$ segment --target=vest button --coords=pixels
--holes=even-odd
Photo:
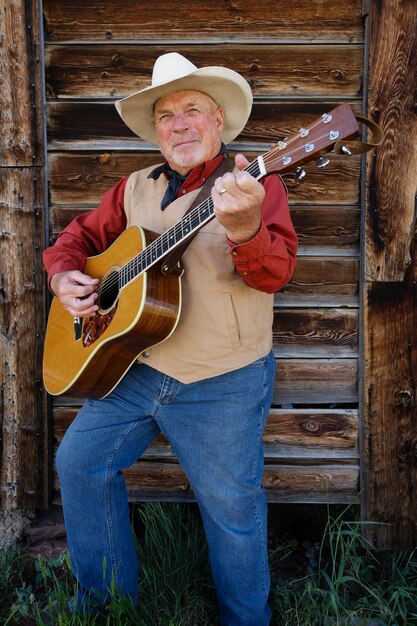
[[[149,352],[146,351],[142,353],[142,356],[145,358],[149,358],[150,355]]]
[[[232,253],[234,255],[238,255],[238,254],[237,250],[233,250]]]
[[[184,188],[182,191],[183,196],[185,193],[186,195],[186,191]]]

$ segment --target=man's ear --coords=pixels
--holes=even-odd
[[[219,130],[220,134],[222,132],[224,125],[224,113],[222,108],[218,107],[216,111],[216,118],[217,126]]]

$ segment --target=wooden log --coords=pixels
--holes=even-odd
[[[362,454],[363,518],[382,524],[367,527],[367,535],[378,549],[401,549],[414,547],[417,539],[417,527],[415,515],[417,500],[415,485],[417,478],[416,394],[417,348],[416,328],[417,318],[415,304],[417,296],[417,250],[413,245],[413,273],[409,272],[405,283],[367,285],[366,297],[365,350],[364,428],[362,440]]]
[[[22,0],[0,0],[0,25],[1,31],[0,64],[1,87],[0,96],[1,123],[0,144],[0,166],[41,166],[44,161],[42,142],[43,133],[41,116],[42,102],[40,54],[38,11],[36,3],[29,3]]]
[[[358,399],[357,359],[280,359],[278,361],[278,372],[275,380],[274,403],[280,405],[286,403],[297,405],[302,404],[312,406],[316,404],[327,405],[346,403],[356,403]]]
[[[358,302],[359,276],[359,268],[358,259],[353,257],[327,257],[299,256],[292,279],[282,290],[275,295],[275,306],[288,306],[302,303],[306,306],[339,306],[348,304],[357,306]]]
[[[357,358],[329,359],[299,359],[279,359],[277,376],[275,380],[274,405],[288,404],[312,406],[317,405],[334,407],[335,404],[345,404],[354,405],[358,402],[357,381]],[[77,404],[74,398],[59,396],[59,406],[73,406]]]
[[[314,464],[324,459],[338,463],[345,463],[349,460],[358,461],[358,411],[354,409],[281,409],[271,408],[263,437],[265,457],[267,462],[289,459],[295,459],[299,462]],[[57,405],[53,410],[52,427],[52,433],[55,441],[59,443],[79,410],[79,406],[61,406]],[[172,448],[161,433],[140,458],[149,461],[166,461],[175,459]]]
[[[44,0],[45,27],[47,39],[65,41],[94,40],[110,42],[124,40],[150,42],[159,40],[163,41],[212,42],[223,42],[228,40],[263,41],[293,40],[297,42],[303,41],[333,40],[350,42],[363,40],[363,29],[360,0],[345,0],[341,3],[335,3],[328,0],[300,0],[294,4],[281,0],[264,0],[262,7],[248,0],[236,0],[232,3],[216,0],[207,5],[182,0],[174,4],[154,0],[151,11],[148,4],[134,0],[124,0],[122,11],[119,5],[109,0],[101,0],[99,12],[96,5],[80,0],[73,1],[69,4],[63,0]]]
[[[417,152],[416,148],[417,136],[416,98],[417,88],[417,8],[415,3],[396,0],[386,0],[379,3],[379,10],[374,6],[371,23],[370,74],[369,104],[370,114],[381,126],[385,134],[383,142],[376,152],[376,157],[369,155],[368,210],[366,214],[365,280],[383,282],[402,281],[411,262],[410,249],[415,232],[417,213]]]
[[[161,162],[161,157],[157,152],[139,154],[123,153],[88,153],[55,153],[50,155],[49,167],[50,195],[52,205],[78,205],[91,208],[97,206],[103,194],[123,177],[138,169],[150,166]],[[340,204],[357,204],[359,197],[359,159],[355,157],[346,158],[342,156],[334,155],[326,170],[321,170],[310,164],[306,166],[307,176],[299,186],[288,183],[290,198],[292,203]],[[259,154],[247,151],[246,155],[251,161]]]
[[[415,113],[415,98],[417,82],[417,8],[416,3],[385,0],[371,5],[371,69],[369,90],[371,113],[386,131],[383,144],[377,152],[376,159],[369,158],[370,167],[366,203],[366,242],[365,247],[366,275],[362,290],[364,306],[363,346],[363,426],[361,430],[361,470],[362,518],[377,523],[364,527],[367,536],[378,549],[414,549],[417,540],[416,505],[417,458],[416,417],[416,380],[417,362],[416,307],[417,255],[415,235],[415,213],[417,123]]]
[[[302,309],[284,308],[277,311],[274,318],[273,335],[275,353],[278,358],[326,357],[356,357],[358,341],[358,312],[354,310],[325,308],[319,309]]]
[[[299,241],[299,255],[327,256],[353,256],[359,254],[359,230],[360,212],[359,207],[339,205],[321,205],[311,206],[291,205],[291,216]],[[55,241],[59,233],[76,217],[90,208],[88,207],[67,205],[52,208],[50,212],[50,219],[52,227],[51,241]]]
[[[355,44],[343,45],[258,45],[246,45],[232,44],[223,49],[213,45],[193,47],[188,56],[197,67],[223,65],[226,56],[228,66],[238,72],[249,82],[255,96],[318,96],[344,98],[357,96],[361,94],[363,59],[363,46]],[[111,46],[102,44],[47,47],[46,54],[46,76],[48,99],[62,98],[123,97],[150,85],[155,59],[165,52],[182,51],[182,47],[170,45],[166,47],[149,45],[119,44]]]
[[[46,398],[42,388],[42,347],[45,323],[44,283],[41,259],[42,242],[44,238],[43,185],[43,168],[10,168],[0,168],[0,186],[2,193],[0,204],[2,219],[0,234],[0,256],[2,260],[0,282],[0,317],[1,383],[2,395],[0,425],[2,440],[0,459],[0,504],[3,509],[24,508],[40,508],[46,506],[48,497],[47,466],[48,457],[46,423]]]
[[[325,503],[331,504],[342,503],[356,503],[358,499],[358,467],[349,465],[345,466],[324,465],[313,467],[305,467],[294,465],[279,465],[269,464],[264,467],[263,484],[265,489],[268,502],[275,503],[308,503],[312,504]],[[169,501],[184,502],[195,501],[194,495],[186,475],[180,466],[173,463],[142,462],[135,464],[128,469],[124,471],[129,500],[134,502],[147,501]],[[55,474],[53,483],[54,497],[54,504],[60,504],[58,478]]]
[[[88,150],[146,150],[150,147],[135,135],[124,123],[115,109],[114,101],[90,100],[86,101],[82,100],[66,101],[48,101],[47,112],[48,140],[49,149]],[[335,107],[335,101],[296,101],[269,99],[255,99],[251,115],[246,126],[238,138],[238,142],[243,144],[264,143],[274,143],[281,139],[297,132],[300,128],[308,126],[325,113]],[[360,114],[360,101],[350,99],[348,102],[356,114]]]

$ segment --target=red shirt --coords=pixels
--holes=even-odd
[[[291,221],[285,188],[277,175],[268,175],[261,181],[266,192],[262,208],[262,224],[258,233],[250,241],[240,244],[235,244],[229,241],[229,247],[236,269],[246,284],[255,289],[270,293],[277,291],[288,283],[294,271],[298,241]],[[118,182],[114,187],[105,193],[98,207],[77,217],[63,230],[54,246],[47,248],[43,255],[44,264],[50,280],[55,273],[77,269],[82,272],[86,257],[104,252],[126,228],[126,217],[124,211],[124,193],[128,176]],[[222,155],[193,169],[179,189],[178,196],[199,188],[216,168],[223,157]],[[169,212],[169,205],[165,210]]]

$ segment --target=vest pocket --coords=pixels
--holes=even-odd
[[[229,334],[233,348],[239,348],[241,345],[239,324],[237,315],[232,296],[231,292],[226,292],[222,294],[226,318]]]

